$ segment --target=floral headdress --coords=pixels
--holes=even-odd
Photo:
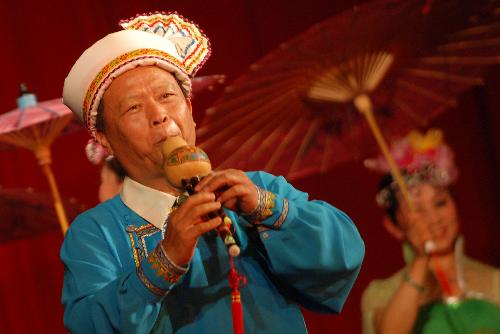
[[[453,183],[458,176],[458,172],[454,162],[454,155],[451,149],[443,142],[443,135],[441,131],[437,129],[430,129],[424,134],[417,131],[410,132],[407,136],[400,140],[394,142],[391,146],[391,153],[398,166],[401,170],[406,183],[410,187],[423,183],[428,183],[434,185],[447,186]],[[376,157],[378,158],[365,160],[365,166],[370,169],[386,174],[390,173],[390,168],[388,163],[382,156]],[[390,192],[386,187],[378,192],[376,199],[379,206],[386,207],[390,206]],[[394,187],[394,182],[387,187]]]

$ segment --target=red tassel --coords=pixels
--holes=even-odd
[[[435,273],[439,283],[446,297],[449,297],[453,295],[453,292],[450,284],[444,272],[439,263],[439,261],[432,261],[432,256],[431,258],[432,264],[434,268]]]
[[[234,266],[233,258],[229,256],[230,262],[229,285],[233,290],[231,293],[232,315],[233,325],[233,330],[234,334],[244,334],[244,328],[243,311],[241,297],[239,290],[239,285],[244,286],[246,283],[246,278],[244,275],[240,275],[236,270]]]
[[[233,330],[234,334],[244,334],[244,326],[241,299],[239,291],[234,291],[231,293],[232,307]]]

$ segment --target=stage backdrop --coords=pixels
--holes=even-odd
[[[306,2],[253,0],[201,1],[71,1],[56,0],[42,1],[0,1],[2,45],[0,55],[2,82],[0,94],[0,114],[14,108],[20,82],[24,82],[43,100],[60,97],[64,79],[72,64],[85,48],[97,39],[118,29],[116,22],[137,13],[155,10],[175,10],[199,24],[212,40],[213,55],[200,74],[226,74],[230,81],[246,70],[252,63],[282,42],[312,25],[361,1],[310,0]],[[499,224],[500,116],[498,112],[500,85],[498,68],[488,74],[486,86],[468,91],[461,98],[459,107],[446,112],[430,125],[442,127],[451,146],[455,148],[462,175],[455,190],[466,240],[466,250],[470,255],[494,265],[499,266],[498,246]],[[390,275],[403,264],[398,244],[383,231],[381,224],[382,214],[373,202],[378,176],[363,169],[359,161],[342,165],[325,175],[315,175],[295,181],[295,185],[317,199],[327,200],[348,213],[355,221],[366,243],[366,258],[360,275],[341,315],[319,315],[304,311],[310,333],[360,333],[360,295],[370,280]],[[63,310],[60,304],[63,268],[57,255],[63,238],[56,226],[53,231],[26,239],[0,244],[0,333],[63,333],[62,316]],[[84,151],[87,135],[82,129],[62,136],[53,145],[53,167],[63,197],[75,197],[90,207],[97,203],[98,170],[85,160]],[[30,151],[0,151],[0,187],[31,187],[41,191],[49,189],[44,177]],[[194,101],[195,119],[201,121],[204,109],[209,106],[220,91],[200,94]]]

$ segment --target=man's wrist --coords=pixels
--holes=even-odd
[[[270,217],[273,213],[274,204],[275,196],[274,194],[257,186],[256,187],[258,195],[258,199],[257,206],[252,212],[243,214],[244,217],[250,222],[256,224]]]

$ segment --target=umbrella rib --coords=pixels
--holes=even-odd
[[[231,133],[233,129],[238,129],[252,121],[255,115],[261,115],[262,111],[270,108],[276,103],[282,100],[286,100],[290,94],[295,93],[294,91],[289,91],[276,99],[265,105],[261,108],[256,108],[251,112],[244,116],[240,118],[229,126],[222,131],[212,136],[208,139],[201,143],[207,147],[211,145],[211,144],[215,142],[219,139],[225,137],[227,133]]]
[[[32,142],[30,138],[20,131],[14,131],[7,134],[2,135],[0,136],[0,140],[11,145],[16,146],[22,147],[28,149],[32,149]]]
[[[289,77],[289,78],[272,82],[272,84],[266,84],[258,85],[258,87],[254,89],[243,91],[244,94],[238,94],[237,87],[234,88],[225,93],[226,102],[231,102],[231,104],[239,104],[240,100],[244,100],[240,102],[244,102],[250,98],[257,97],[262,97],[268,91],[270,87],[275,87],[283,89],[283,88],[292,86],[296,84],[296,80],[294,80],[294,77]]]
[[[274,153],[271,158],[266,165],[264,169],[267,170],[272,170],[272,169],[280,156],[282,155],[283,151],[289,143],[297,134],[306,118],[307,117],[303,114],[301,118],[299,120],[287,134]]]
[[[411,68],[403,71],[413,76],[440,80],[452,82],[460,84],[475,85],[483,85],[484,81],[481,77],[475,76],[466,76],[439,71],[415,68]]]
[[[396,79],[397,83],[402,86],[416,93],[420,94],[433,100],[438,102],[443,103],[449,106],[454,107],[456,106],[456,103],[455,99],[449,99],[438,94],[428,89],[414,83],[401,79]]]
[[[38,127],[35,125],[36,126],[31,126],[30,128],[32,132],[34,140],[35,148],[41,145],[42,145],[42,137],[40,136],[40,132]]]
[[[245,143],[238,148],[234,153],[219,166],[219,168],[221,168],[229,164],[234,160],[238,158],[240,154],[242,154],[246,149],[252,145],[267,132],[275,127],[275,126],[276,125],[271,122],[266,122],[266,125],[258,131],[255,131],[253,135],[245,141]],[[282,111],[280,115],[277,116],[284,116],[282,115],[287,113]],[[282,118],[277,118],[280,119]]]
[[[420,63],[428,65],[446,65],[450,64],[457,65],[494,65],[500,63],[500,56],[432,56],[420,58]]]
[[[258,117],[258,119],[253,122],[253,127],[243,127],[243,129],[240,128],[236,129],[237,135],[240,137],[246,138],[247,143],[249,139],[247,137],[248,135],[258,133],[253,129],[256,128],[260,128],[263,124],[267,124],[272,123],[268,121],[274,117],[274,116],[276,116],[271,113],[265,113],[262,117]],[[233,145],[233,141],[229,140],[226,140],[224,144],[217,148],[218,151],[223,152],[226,150],[224,149]]]
[[[267,152],[265,150],[270,144],[274,142],[275,138],[279,135],[281,129],[286,129],[290,128],[290,127],[294,121],[293,117],[289,117],[286,122],[281,122],[279,126],[274,128],[274,129],[270,135],[265,138],[254,154],[254,159],[257,160],[263,152]]]
[[[39,108],[55,116],[59,116],[59,113],[49,108],[44,107],[42,104],[39,104],[38,107]]]
[[[259,74],[259,77],[254,79],[251,81],[246,81],[242,78],[237,82],[230,85],[225,88],[225,93],[230,94],[237,93],[241,91],[247,92],[249,88],[250,89],[256,86],[261,87],[266,84],[279,82],[285,79],[289,78],[293,75],[299,76],[305,70],[302,68],[294,68],[289,70],[278,73],[270,74],[269,73]]]
[[[310,125],[305,136],[304,137],[302,141],[299,149],[296,154],[287,174],[287,176],[291,175],[297,168],[301,161],[307,150],[308,145],[311,143],[312,138],[314,135],[321,122],[321,120],[318,116]]]
[[[490,38],[471,40],[455,42],[447,43],[442,45],[437,48],[437,51],[457,51],[474,48],[490,47],[495,46],[500,46],[500,37],[496,37],[494,38]]]
[[[393,102],[393,103],[398,106],[401,111],[407,115],[412,119],[418,124],[422,126],[426,125],[426,121],[415,112],[405,103],[399,99],[394,97]]]
[[[237,110],[246,109],[250,105],[256,104],[257,105],[265,103],[265,99],[266,95],[260,95],[255,91],[253,91],[248,94],[237,97],[229,98],[226,96],[226,100],[218,102],[215,106],[210,108],[205,111],[208,116],[214,116],[220,114],[229,110],[233,113]],[[297,86],[296,82],[287,82],[285,83],[280,83],[280,86],[274,88],[273,93],[268,96],[267,99],[272,96],[275,96],[292,89],[296,88]],[[249,99],[252,102],[248,102]]]
[[[46,145],[50,145],[59,135],[62,130],[70,123],[73,117],[73,115],[72,114],[68,114],[68,115],[53,119],[52,120],[45,128],[46,131],[44,136]]]
[[[465,29],[462,30],[452,34],[451,36],[453,37],[464,36],[470,36],[477,35],[489,32],[495,30],[500,29],[500,23],[492,23],[494,24],[479,25],[481,26],[472,27]]]
[[[19,111],[19,117],[14,127],[16,129],[20,128],[21,124],[24,119],[26,112],[26,108],[20,108]]]
[[[209,147],[215,143],[227,137],[227,133],[232,133],[234,128],[235,132],[246,124],[250,123],[255,117],[261,114],[261,109],[254,109],[253,111],[235,121],[228,126],[224,128],[224,131],[219,131],[215,134],[211,136],[206,140],[201,142],[202,147]],[[214,126],[211,124],[207,124],[204,128],[199,130],[204,134],[208,134],[214,132]]]

